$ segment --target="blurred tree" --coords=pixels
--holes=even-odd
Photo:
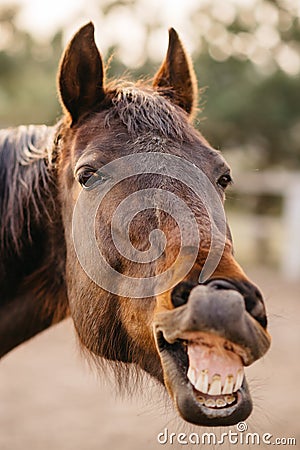
[[[0,35],[1,39],[0,54],[0,126],[4,127],[22,123],[51,123],[58,116],[60,109],[57,102],[55,81],[56,77],[57,64],[62,51],[61,40],[62,33],[58,32],[49,43],[39,43],[28,33],[19,29],[16,25],[15,21],[18,11],[18,6],[2,7],[0,11]]]
[[[215,147],[224,149],[247,148],[243,164],[249,167],[267,167],[279,165],[291,168],[300,167],[300,18],[298,2],[290,0],[253,0],[253,4],[236,4],[219,0],[197,2],[189,12],[188,22],[190,34],[198,45],[193,57],[200,87],[207,87],[200,98],[203,111],[199,112],[197,124]],[[19,123],[39,122],[53,123],[61,112],[57,101],[55,85],[57,66],[62,50],[60,31],[48,44],[38,42],[28,33],[19,29],[16,24],[18,8],[0,7],[0,126],[7,126]],[[144,36],[139,44],[143,52],[140,66],[133,73],[133,77],[154,73],[158,64],[151,59],[147,42],[160,35],[160,30],[165,27],[162,16],[157,13],[157,5],[143,14],[143,0],[90,0],[98,7],[106,23],[117,23],[117,18],[123,19],[125,10],[143,29]],[[121,44],[118,33],[112,33],[111,49],[108,54],[116,53],[110,64],[109,76],[118,76],[127,69],[122,57]]]
[[[252,163],[261,168],[280,165],[291,169],[300,168],[300,17],[296,2],[285,0],[255,2],[255,8],[237,8],[230,24],[222,25],[222,17],[213,19],[216,34],[212,33],[207,36],[202,36],[202,50],[194,59],[201,85],[208,86],[205,96],[205,116],[210,118],[201,124],[201,128],[216,147],[229,148],[247,147],[244,164],[250,167]],[[212,16],[215,8],[209,4],[204,16]],[[224,36],[221,41],[216,38],[217,34]],[[197,22],[197,15],[192,19]],[[202,8],[199,13],[204,13]]]

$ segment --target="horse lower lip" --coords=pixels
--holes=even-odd
[[[226,426],[233,425],[247,418],[250,414],[252,410],[252,403],[245,377],[241,387],[237,392],[233,393],[234,399],[232,403],[226,401],[227,405],[218,407],[216,400],[224,396],[210,396],[195,390],[187,377],[188,363],[188,356],[183,342],[177,342],[173,344],[167,343],[164,339],[163,335],[160,331],[156,336],[156,339],[160,353],[163,368],[167,381],[169,392],[181,417],[188,422],[202,426]],[[214,403],[206,400],[214,400]]]
[[[179,412],[183,419],[194,424],[202,426],[230,426],[246,419],[252,411],[252,403],[248,391],[246,383],[245,386],[238,391],[235,395],[235,400],[233,404],[226,407],[219,408],[212,405],[212,399],[208,399],[204,404],[199,403],[195,396],[194,392],[184,392],[184,389],[178,390],[176,398],[176,405]]]

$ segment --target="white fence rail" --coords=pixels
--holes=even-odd
[[[268,194],[279,196],[283,199],[282,225],[283,229],[283,237],[280,266],[282,272],[285,277],[291,280],[300,279],[300,172],[276,171],[270,171],[247,173],[240,173],[235,176],[236,181],[234,185],[234,191],[239,193],[259,195]]]

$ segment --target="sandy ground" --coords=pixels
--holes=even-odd
[[[149,379],[145,380],[142,390],[145,394],[123,399],[116,397],[114,388],[106,383],[103,376],[97,377],[87,366],[78,351],[71,321],[67,321],[38,336],[12,352],[0,362],[0,450],[100,450],[104,449],[133,450],[164,448],[189,448],[189,445],[169,444],[163,446],[157,443],[157,434],[167,427],[169,432],[214,431],[201,428],[190,429],[177,418],[177,414],[165,407],[163,398]],[[257,271],[251,274],[264,291],[270,318],[270,330],[273,336],[272,348],[266,357],[247,369],[248,378],[256,407],[251,417],[247,420],[248,432],[272,433],[271,443],[277,437],[295,437],[298,442],[293,448],[300,448],[300,364],[299,360],[300,338],[300,283],[288,283],[275,274],[263,271]],[[271,448],[266,445],[243,445],[226,444],[217,448]],[[203,445],[199,448],[215,448],[211,445]],[[215,430],[218,436],[222,430]]]

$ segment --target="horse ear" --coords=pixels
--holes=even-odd
[[[90,22],[79,30],[75,35],[67,47],[62,58],[58,75],[59,89],[62,104],[70,114],[72,119],[72,125],[85,113],[88,112],[98,103],[104,98],[103,79],[104,77],[102,60],[94,39],[94,25]]]
[[[189,114],[193,114],[197,101],[197,82],[192,63],[181,42],[176,31],[173,28],[169,28],[169,43],[166,57],[160,68],[154,78],[153,85],[161,94],[169,98],[174,103],[182,108]]]

